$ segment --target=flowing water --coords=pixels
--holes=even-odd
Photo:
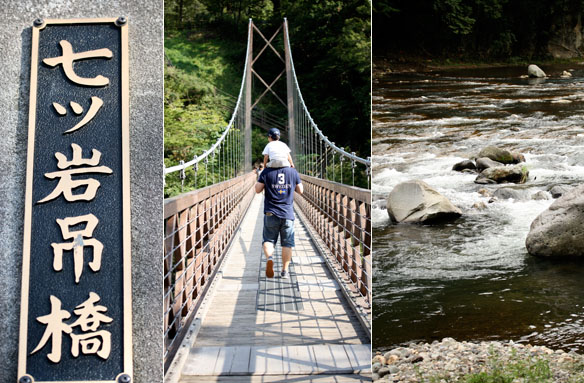
[[[531,222],[554,201],[550,200],[501,200],[491,203],[477,191],[483,187],[493,191],[502,186],[519,189],[530,195],[554,185],[576,185],[584,182],[584,68],[576,66],[567,80],[558,76],[566,67],[542,68],[553,76],[543,81],[519,78],[527,71],[525,67],[456,70],[422,73],[396,73],[374,78],[373,111],[373,213],[374,239],[374,349],[385,349],[400,344],[453,337],[458,340],[513,340],[584,352],[584,261],[557,261],[531,257],[525,249],[525,241]],[[464,216],[453,223],[430,226],[390,223],[385,207],[385,198],[396,184],[411,179],[423,180],[448,198],[463,211]],[[472,157],[489,144],[524,153],[530,172],[529,181],[523,185],[479,185],[474,183],[475,175],[451,171],[455,163]],[[483,210],[473,208],[473,204],[482,201],[488,207]]]

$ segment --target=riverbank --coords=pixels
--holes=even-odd
[[[544,346],[533,346],[529,344],[496,341],[475,343],[471,342],[458,342],[451,338],[445,338],[439,342],[411,344],[407,347],[398,347],[383,353],[378,352],[372,360],[373,382],[428,383],[448,383],[452,382],[481,383],[584,383],[584,355],[560,350],[553,350]]]
[[[475,61],[445,58],[431,58],[411,56],[407,56],[396,58],[390,58],[383,56],[373,56],[373,76],[376,77],[387,73],[398,72],[425,72],[455,69],[467,69],[496,68],[514,66],[527,66],[534,63],[540,66],[557,66],[569,68],[581,68],[584,64],[584,58],[564,59],[534,59],[518,58],[507,61]]]
[[[513,340],[584,353],[584,291],[582,287],[584,263],[576,260],[555,260],[529,256],[525,244],[531,223],[553,203],[553,199],[531,200],[534,194],[550,196],[549,190],[558,185],[573,187],[584,183],[584,137],[582,101],[584,97],[584,68],[576,67],[571,78],[552,77],[538,84],[519,77],[527,73],[527,66],[516,67],[452,70],[441,73],[397,73],[376,78],[373,95],[373,117],[372,222],[375,245],[373,260],[373,325],[375,329],[373,343],[376,349],[384,349],[413,340],[429,342],[449,336],[461,341],[484,340]],[[422,180],[444,196],[464,213],[458,220],[444,225],[391,225],[386,208],[387,195],[399,184],[414,179]],[[493,145],[524,154],[529,172],[529,180],[523,184],[476,185],[476,174],[452,171],[454,164],[478,155],[483,148]],[[495,193],[497,189],[524,194],[527,198],[491,198],[480,193],[483,188]],[[548,73],[561,73],[562,68],[541,66]]]

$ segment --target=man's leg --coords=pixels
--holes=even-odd
[[[288,267],[291,261],[292,255],[292,249],[295,245],[294,238],[294,220],[282,220],[284,221],[280,232],[282,249],[282,259],[283,267],[281,273],[281,277],[288,278]]]
[[[288,267],[292,257],[292,248],[290,247],[282,247],[282,258],[283,266],[282,271],[287,271]]]
[[[273,262],[272,256],[274,252],[275,244],[277,242],[279,234],[279,225],[280,219],[272,215],[264,215],[263,240],[263,249],[267,259],[266,266],[266,272],[265,270],[266,277],[270,278],[274,277]]]
[[[274,251],[274,247],[273,243],[269,242],[264,242],[263,245],[264,252],[266,256],[267,260],[266,271],[265,270],[266,277],[271,278],[274,276],[273,263],[273,261],[272,256]]]

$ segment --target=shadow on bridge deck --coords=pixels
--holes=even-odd
[[[355,314],[349,306],[321,256],[313,244],[303,223],[296,219],[296,246],[293,253],[293,279],[279,282],[278,271],[274,280],[262,283],[263,275],[262,251],[263,197],[256,194],[242,223],[239,237],[235,239],[224,262],[218,279],[208,297],[207,308],[195,341],[182,368],[180,382],[351,382],[370,381],[370,340]],[[264,304],[266,295],[274,299],[271,305]],[[284,304],[292,298],[300,300],[299,304]],[[279,245],[275,256],[281,256]],[[296,297],[291,296],[294,288]]]

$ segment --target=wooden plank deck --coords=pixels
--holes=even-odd
[[[262,256],[263,195],[256,195],[242,223],[240,236],[236,238],[222,268],[222,278],[218,283],[197,337],[182,369],[181,382],[357,382],[371,381],[370,368],[370,341],[356,316],[348,304],[322,258],[314,246],[303,224],[297,218],[295,228],[296,247],[293,252],[294,269],[302,304],[290,309],[274,310],[263,310],[257,305],[260,286],[260,271]],[[275,256],[280,256],[281,250],[278,245]],[[279,278],[279,270],[275,270],[275,278]]]

